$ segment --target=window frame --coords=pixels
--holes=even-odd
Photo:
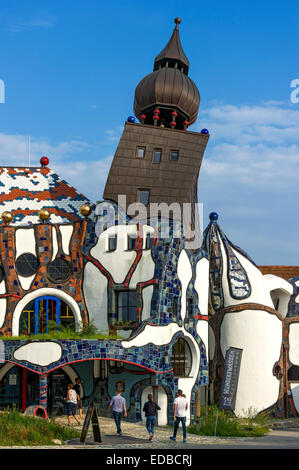
[[[179,152],[180,154],[179,150],[173,149],[171,149],[169,153],[169,160],[173,162],[177,162],[179,159]],[[173,153],[177,153],[177,158],[175,159],[171,158],[171,157]]]
[[[136,158],[140,159],[144,159],[146,154],[146,147],[142,146],[137,146],[136,151]],[[143,150],[143,155],[142,157],[138,155],[139,150]]]
[[[190,377],[192,369],[192,351],[190,346],[187,340],[183,337],[179,337],[174,344],[172,349],[171,358],[171,364],[173,371],[173,375],[176,377]],[[181,345],[183,345],[183,354],[179,350],[176,355],[176,347],[178,350]],[[188,365],[188,353],[190,359]],[[189,352],[186,354],[186,350]]]
[[[137,316],[139,314],[137,313],[138,295],[137,290],[131,290],[127,289],[129,290],[119,290],[115,291],[116,293],[116,319],[117,323],[122,324],[127,323],[131,323],[133,324],[138,322],[139,320]],[[120,302],[119,296],[122,294],[127,294],[128,296],[127,303],[120,306]],[[130,304],[130,294],[131,294],[134,293],[135,295],[135,302],[132,304]],[[134,319],[130,318],[131,310],[132,309],[134,309],[134,314],[135,318]],[[121,313],[121,317],[123,318],[120,318],[120,311]]]
[[[150,189],[144,188],[139,188],[137,191],[137,199],[139,204],[143,204],[143,205],[147,206],[149,205],[150,197]],[[147,192],[148,194],[147,203],[145,204],[144,202],[140,201],[140,196],[141,192]]]
[[[152,163],[155,164],[160,164],[162,160],[162,149],[160,148],[154,148],[153,150]],[[156,152],[159,152],[160,156],[160,157],[159,161],[155,161],[155,156]]]
[[[109,252],[113,252],[117,250],[117,235],[115,234],[111,234],[109,235],[108,236],[108,242],[107,251]],[[115,242],[115,247],[113,248],[110,247],[110,240],[114,240]]]

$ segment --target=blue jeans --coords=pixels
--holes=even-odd
[[[117,429],[117,433],[120,434],[122,432],[121,428],[121,424],[122,412],[119,412],[113,411],[113,415],[114,419]]]
[[[156,421],[156,416],[150,416],[146,417],[146,428],[149,434],[154,434],[154,429]]]
[[[177,434],[177,432],[180,422],[182,423],[183,433],[183,438],[186,439],[186,417],[176,417],[176,421],[174,423],[174,432],[173,437],[175,438]]]

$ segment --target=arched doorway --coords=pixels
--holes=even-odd
[[[40,375],[34,372],[17,365],[6,363],[0,370],[0,409],[14,406],[23,412],[30,406],[39,404],[40,396]],[[67,391],[67,385],[74,382],[74,380],[77,375],[75,371],[69,366],[65,366],[48,374],[48,384],[47,411],[52,414],[59,415],[65,413],[65,399]]]
[[[27,335],[48,333],[52,329],[58,329],[62,327],[75,330],[75,319],[71,308],[65,301],[57,297],[48,295],[44,296],[38,297],[29,302],[22,311],[19,322],[19,335]]]

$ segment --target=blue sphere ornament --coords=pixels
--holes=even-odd
[[[134,116],[130,116],[127,118],[127,122],[135,123],[135,117]]]
[[[208,129],[205,129],[205,128],[201,130],[201,133],[204,134],[209,134],[209,133]]]
[[[218,214],[215,212],[211,212],[209,215],[209,217],[211,221],[215,221],[218,220]]]

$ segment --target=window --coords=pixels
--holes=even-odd
[[[38,264],[37,257],[31,253],[25,253],[20,256],[17,259],[15,264],[16,270],[18,274],[25,277],[29,277],[36,273],[38,269]]]
[[[136,316],[137,310],[137,291],[117,291],[117,320],[120,322],[136,322],[137,320]]]
[[[115,251],[117,247],[117,236],[115,235],[111,236],[109,236],[108,239],[108,251]]]
[[[152,248],[154,239],[152,235],[153,234],[147,234],[146,237],[145,249],[147,250]]]
[[[170,153],[170,160],[173,161],[177,161],[179,157],[179,151],[177,150],[171,150]]]
[[[75,331],[75,320],[71,307],[62,300],[56,297],[48,296],[36,298],[28,303],[21,313],[19,324],[19,335],[25,335],[49,333],[51,331],[59,330],[60,326],[66,327]]]
[[[63,282],[67,281],[70,276],[71,276],[72,272],[71,266],[69,262],[62,258],[57,258],[48,265],[47,270],[47,274],[50,280],[54,281],[56,283]]]
[[[172,363],[173,371],[174,376],[181,377],[186,377],[190,375],[192,362],[191,350],[186,340],[180,337],[175,343],[173,347],[171,362]]]
[[[143,190],[138,190],[138,202],[146,206],[148,205],[149,201],[149,197],[150,191],[145,189]]]
[[[153,155],[153,163],[160,163],[161,161],[162,150],[160,149],[155,149]]]
[[[137,147],[137,151],[136,154],[137,158],[144,158],[145,156],[145,147]]]
[[[122,372],[124,364],[122,361],[109,361],[110,371],[111,373],[115,373],[118,374]]]
[[[135,242],[136,238],[131,236],[128,236],[127,239],[127,250],[131,251],[135,249]]]

